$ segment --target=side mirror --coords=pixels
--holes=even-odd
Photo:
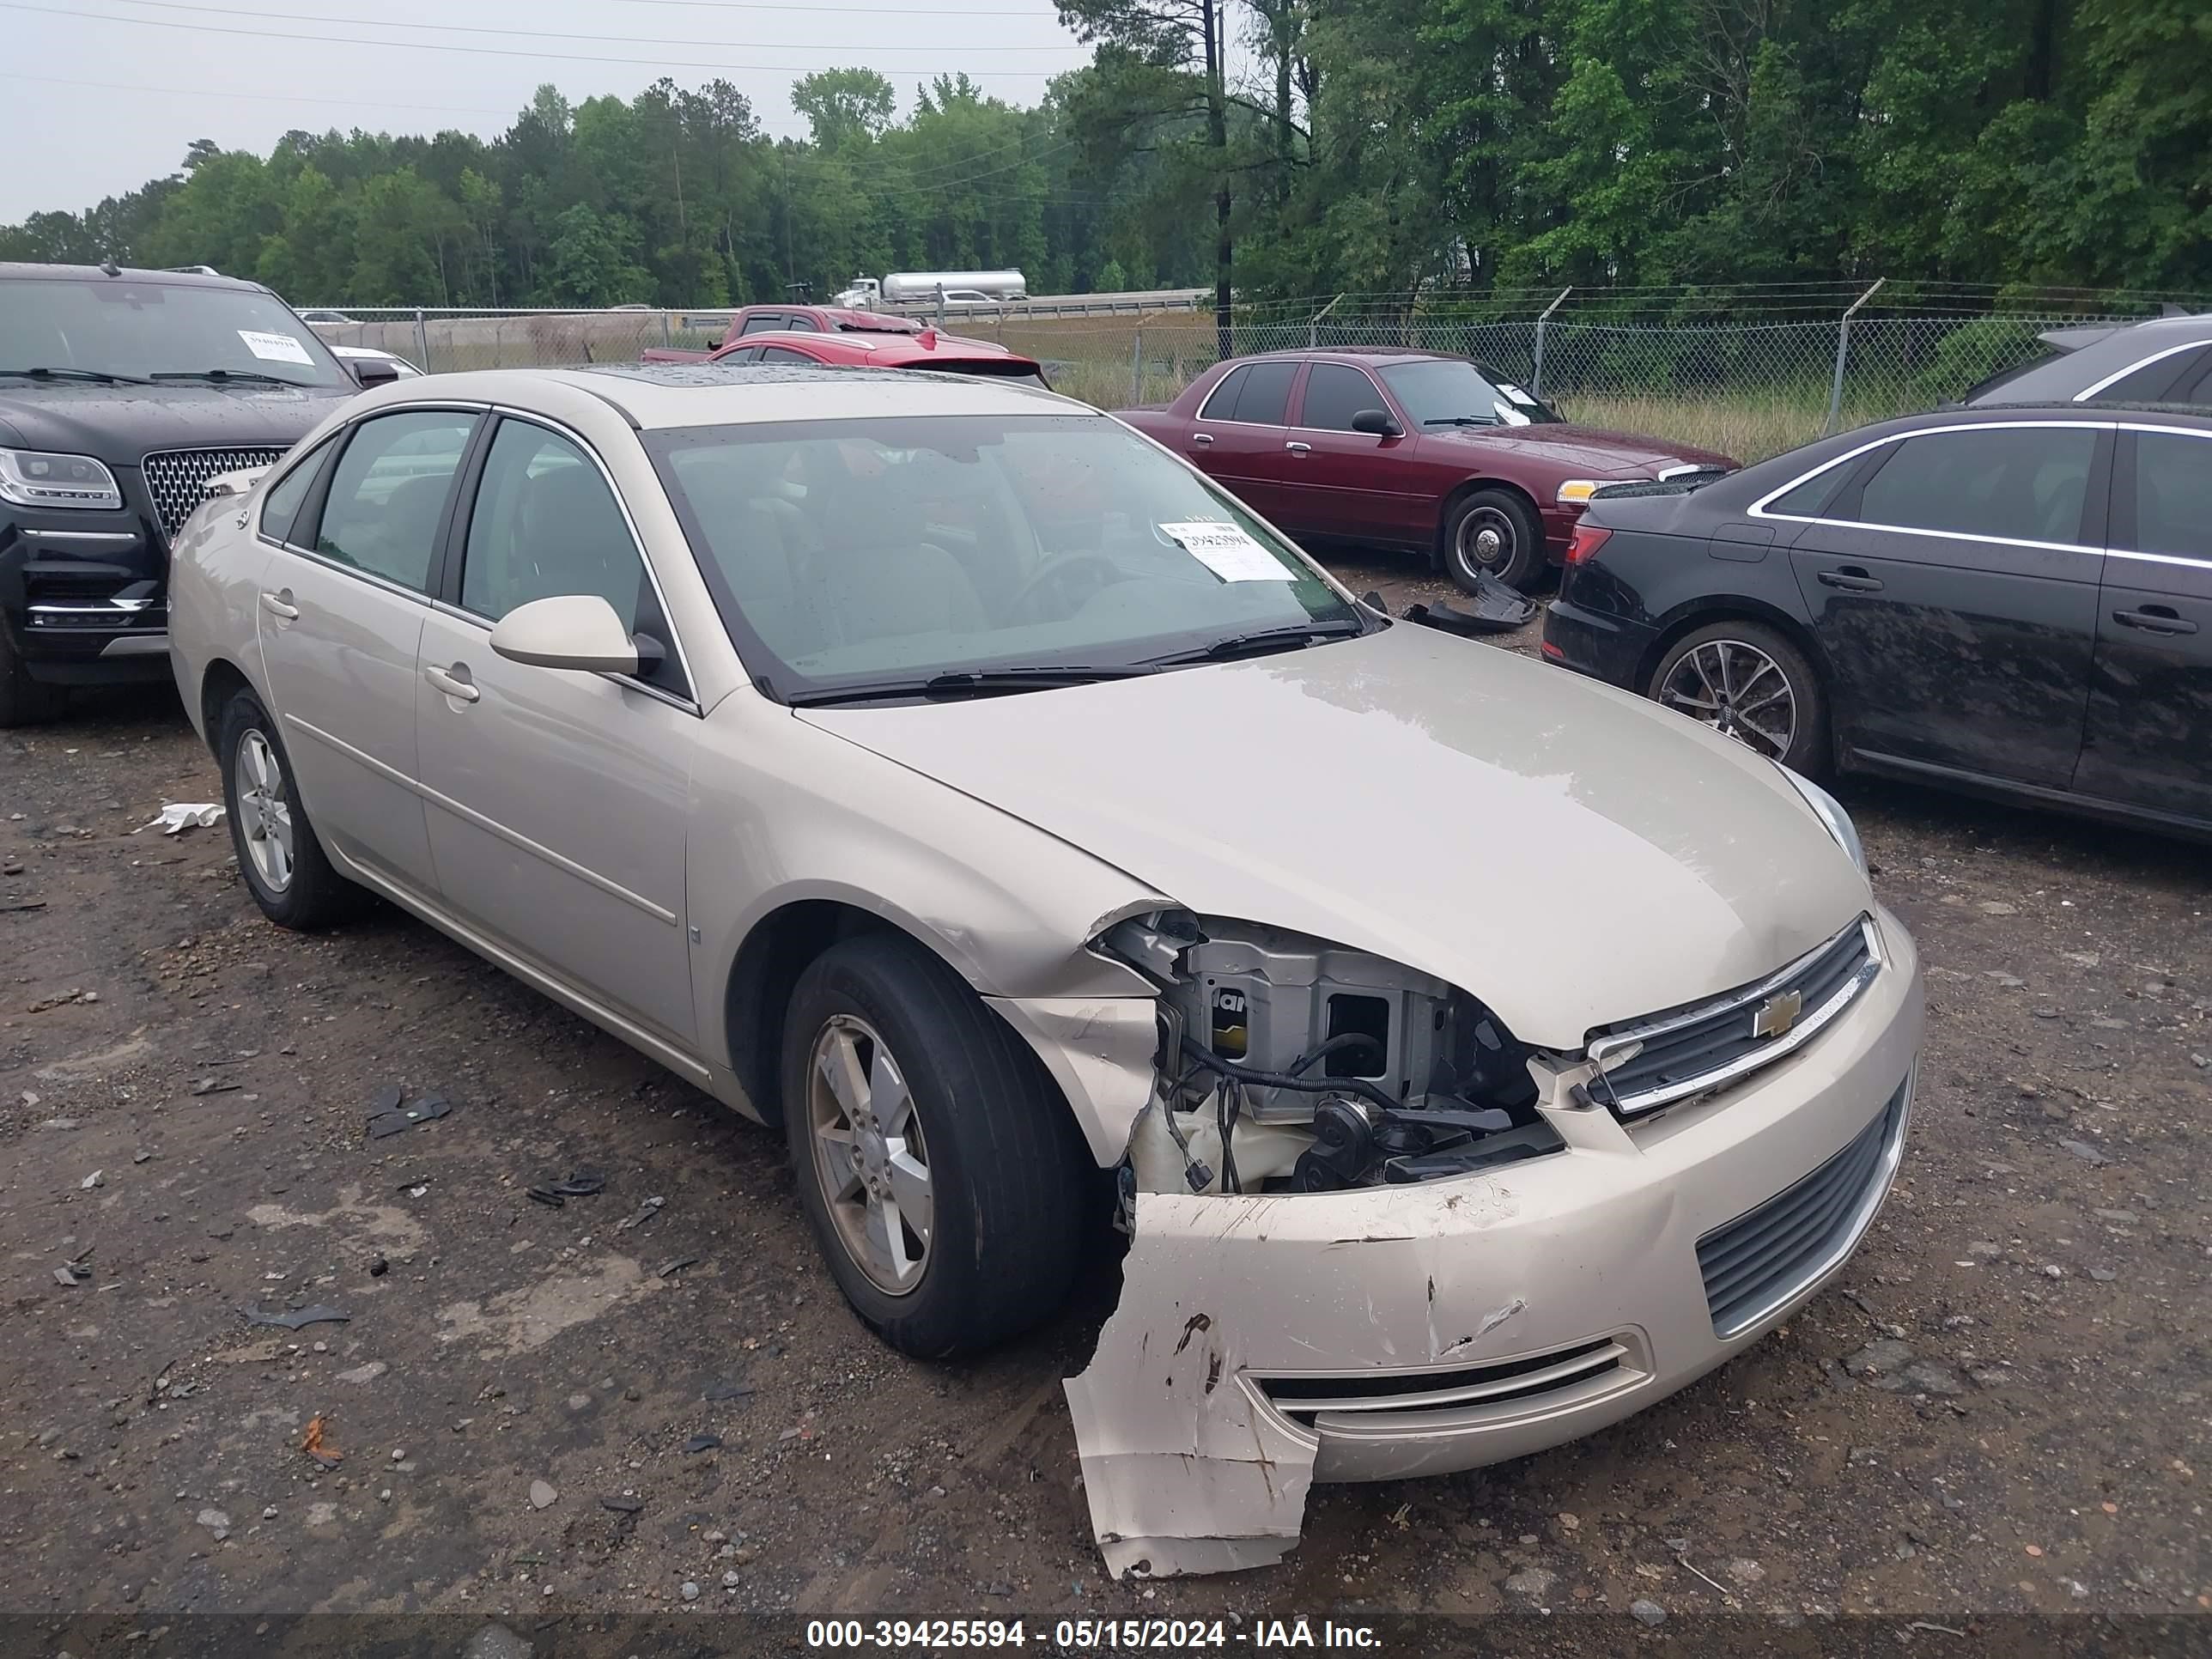
[[[1384,437],[1398,435],[1403,430],[1389,413],[1380,409],[1365,409],[1355,412],[1352,417],[1351,428],[1355,432]]]
[[[563,595],[529,602],[507,613],[494,627],[489,642],[495,653],[510,660],[543,667],[585,672],[636,674],[641,666],[639,647],[608,601],[599,595]]]
[[[396,381],[402,375],[398,363],[386,358],[356,358],[347,361],[356,380],[364,388],[370,388]]]

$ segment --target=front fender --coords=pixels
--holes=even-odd
[[[1151,986],[1127,967],[1090,952],[1086,943],[1115,921],[1173,901],[1098,858],[1005,812],[820,728],[747,690],[727,698],[706,721],[707,753],[694,774],[687,865],[696,1004],[709,1060],[726,1067],[732,1058],[723,999],[741,952],[756,929],[797,902],[830,902],[859,911],[908,933],[936,953],[985,998],[1110,1000],[1150,997]]]

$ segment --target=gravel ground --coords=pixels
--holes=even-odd
[[[1916,932],[1929,966],[1930,1026],[1914,1133],[1896,1193],[1844,1279],[1778,1335],[1692,1388],[1612,1431],[1524,1462],[1450,1480],[1316,1491],[1303,1544],[1283,1567],[1217,1580],[1112,1584],[1091,1544],[1060,1379],[1081,1367],[1116,1289],[1109,1261],[1052,1327],[979,1364],[929,1367],[891,1354],[852,1320],[805,1237],[778,1141],[416,923],[388,910],[322,939],[268,927],[237,884],[223,830],[132,834],[167,800],[214,799],[216,774],[169,698],[87,698],[64,724],[0,738],[0,1222],[9,1340],[0,1346],[0,1607],[26,1613],[447,1610],[513,1620],[568,1612],[747,1611],[793,1633],[807,1616],[1189,1614],[1254,1620],[1289,1610],[1609,1611],[1616,1616],[1879,1612],[1948,1626],[2017,1613],[2199,1614],[2212,1605],[2203,1510],[2212,1407],[2212,883],[2203,850],[1900,788],[1848,787],[1885,898]],[[386,1085],[450,1103],[450,1115],[371,1139],[370,1103]],[[1342,566],[1355,588],[1437,598],[1404,566]],[[350,1316],[296,1329],[249,1324],[240,1312],[324,1306]],[[526,1190],[580,1173],[605,1188],[551,1208]],[[329,1467],[301,1449],[317,1419]]]

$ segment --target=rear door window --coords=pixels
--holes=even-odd
[[[2097,435],[2094,428],[2039,426],[1982,428],[1930,434],[1903,440],[1858,489],[1857,520],[1872,526],[2071,544],[2079,544],[2089,471]]]
[[[2183,351],[2174,352],[2133,369],[2095,394],[2095,401],[2119,403],[2160,403],[2172,401],[2183,381],[2194,386],[2212,353],[2212,343]]]
[[[1236,403],[1244,379],[1249,373],[1249,366],[1241,366],[1231,370],[1221,380],[1209,394],[1200,411],[1198,418],[1203,420],[1225,421],[1233,419]]]
[[[748,318],[739,331],[740,337],[763,332],[782,331],[789,325],[781,315],[760,315]]]
[[[463,410],[407,410],[362,421],[337,463],[317,533],[315,550],[323,557],[427,595],[447,495],[478,417]]]
[[[1243,423],[1279,426],[1286,424],[1290,392],[1299,366],[1296,362],[1269,362],[1250,364],[1238,393],[1234,419]]]

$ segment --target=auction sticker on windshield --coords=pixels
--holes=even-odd
[[[264,360],[312,365],[313,361],[303,343],[295,337],[283,334],[239,329],[238,335],[255,357]]]
[[[1225,582],[1261,580],[1291,581],[1297,574],[1235,524],[1215,521],[1164,522],[1158,527]]]

